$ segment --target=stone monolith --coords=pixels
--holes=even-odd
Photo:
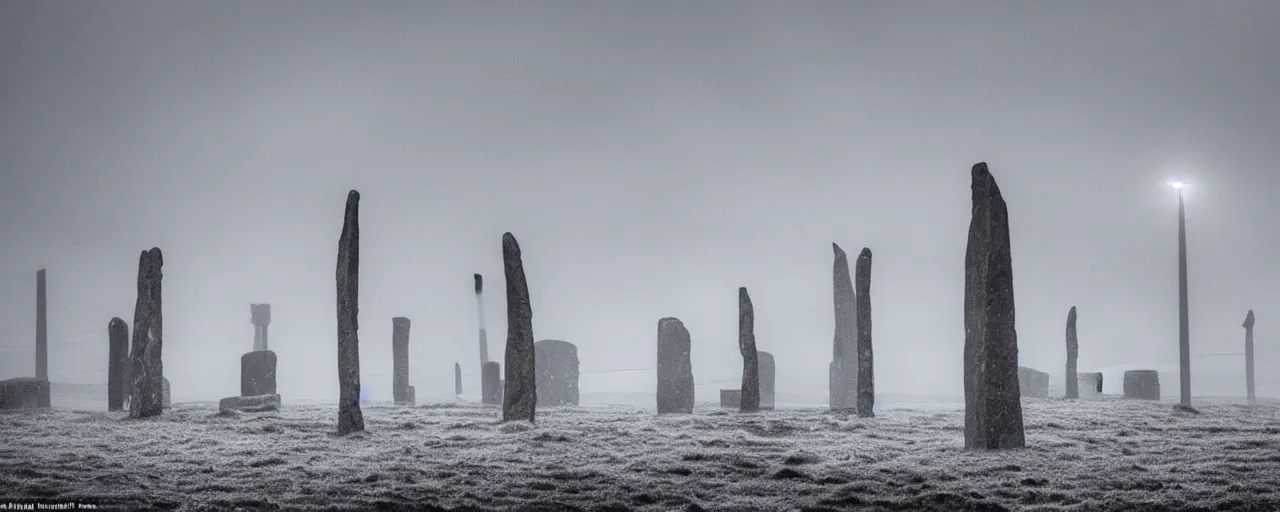
[[[656,369],[657,377],[657,414],[680,413],[692,413],[694,405],[694,381],[691,362],[691,341],[690,334],[681,321],[671,317],[659,319],[658,326],[657,357]]]
[[[358,216],[360,193],[352,189],[347,197],[343,225],[338,245],[336,274],[337,300],[338,379],[340,388],[337,433],[343,435],[364,430],[364,420],[360,405],[360,390],[358,320],[359,242],[359,227]]]
[[[503,388],[501,380],[501,364],[495,361],[491,361],[484,364],[482,368],[482,401],[484,404],[497,405],[501,404],[503,400]]]
[[[51,407],[50,394],[50,381],[28,377],[22,377],[0,381],[0,410],[35,409],[42,409]]]
[[[130,354],[131,360],[129,399],[129,417],[134,418],[144,418],[161,414],[164,408],[163,371],[162,357],[163,339],[162,293],[163,257],[160,249],[153,248],[141,253],[139,260],[138,290]]]
[[[393,402],[398,405],[415,405],[416,399],[413,386],[409,386],[409,345],[411,324],[410,319],[403,317],[392,318],[393,326]]]
[[[874,381],[874,358],[872,342],[872,306],[870,293],[872,262],[872,251],[868,248],[863,248],[856,262],[855,271],[857,326],[857,337],[856,348],[857,352],[856,397],[857,412],[860,417],[874,417],[875,388]]]
[[[1015,448],[1026,446],[1018,378],[1018,354],[1011,255],[1007,206],[993,177],[984,162],[974,165],[971,171],[972,210],[965,260],[965,313],[964,384],[966,403],[965,426],[965,449],[985,450]]]
[[[455,362],[455,395],[459,396],[463,394],[463,388],[461,368],[459,363]]]
[[[47,326],[47,303],[46,270],[41,268],[37,273],[36,323],[36,360],[35,379],[48,381],[48,349]]]
[[[256,350],[242,354],[241,363],[241,396],[255,396],[277,393],[276,379],[277,359],[276,352],[269,350]]]
[[[774,357],[771,353],[763,351],[757,351],[759,374],[759,397],[761,410],[771,410],[775,409],[776,387],[776,369]]]
[[[579,405],[579,360],[576,346],[566,341],[546,339],[534,343],[536,376],[537,406]]]
[[[1048,373],[1031,368],[1018,366],[1018,376],[1019,394],[1021,397],[1042,398],[1047,398],[1050,378]]]
[[[1253,310],[1249,310],[1245,320],[1242,325],[1245,330],[1246,395],[1248,402],[1252,403],[1256,401],[1255,390],[1254,355],[1254,334],[1253,330],[1255,322],[1255,318]]]
[[[109,350],[108,373],[108,411],[123,411],[129,383],[126,379],[126,368],[130,365],[129,352],[128,325],[121,318],[115,317],[110,320],[108,326]]]
[[[508,331],[505,352],[505,373],[503,397],[503,421],[521,420],[534,421],[537,402],[535,349],[533,337],[532,314],[526,278],[523,268],[521,251],[518,242],[510,232],[503,235],[503,256],[506,282],[507,320]]]
[[[1158,371],[1154,370],[1129,370],[1124,373],[1123,390],[1123,398],[1128,399],[1151,400],[1161,400],[1161,392]]]
[[[739,346],[743,361],[743,371],[742,375],[740,413],[753,413],[760,411],[760,388],[759,361],[754,332],[754,310],[746,287],[739,287]]]
[[[857,405],[856,401],[858,376],[857,355],[857,298],[849,267],[847,255],[837,244],[833,243],[834,260],[833,267],[833,294],[835,327],[833,339],[833,358],[829,366],[829,406],[834,411],[846,412],[856,410]]]
[[[1066,330],[1066,348],[1067,352],[1066,371],[1064,380],[1066,385],[1066,398],[1071,399],[1079,398],[1080,394],[1079,390],[1078,379],[1072,377],[1077,375],[1078,342],[1077,335],[1077,310],[1075,306],[1072,306],[1069,311],[1067,319]]]

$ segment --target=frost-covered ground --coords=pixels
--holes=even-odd
[[[656,417],[648,407],[588,406],[539,410],[538,423],[499,424],[497,410],[470,403],[436,404],[409,408],[375,403],[364,407],[367,433],[334,438],[336,410],[333,404],[288,404],[278,413],[219,415],[215,403],[180,403],[157,419],[129,420],[119,414],[58,407],[48,411],[0,413],[0,499],[36,498],[59,502],[86,500],[125,508],[234,509],[335,509],[582,510],[789,510],[794,509],[987,510],[1280,510],[1280,404],[1199,403],[1200,415],[1175,412],[1170,404],[1119,400],[1025,400],[1028,448],[1000,453],[973,453],[962,450],[963,409],[957,406],[888,408],[871,420],[832,414],[817,408],[791,408],[741,416],[701,404],[693,415]]]

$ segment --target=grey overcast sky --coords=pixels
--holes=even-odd
[[[778,358],[778,392],[825,396],[832,339],[832,241],[854,255],[865,245],[875,252],[872,290],[877,386],[883,392],[959,394],[961,383],[963,272],[971,164],[988,161],[1010,205],[1020,362],[1062,376],[1066,312],[1080,307],[1081,371],[1113,365],[1168,363],[1177,359],[1176,197],[1166,182],[1187,179],[1192,349],[1196,354],[1241,353],[1244,313],[1257,310],[1261,394],[1280,395],[1280,328],[1280,267],[1280,205],[1280,1],[845,2],[607,1],[456,2],[144,1],[92,2],[9,0],[0,11],[0,378],[33,374],[35,272],[48,267],[51,378],[60,382],[105,383],[108,319],[117,315],[132,324],[138,254],[155,245],[164,250],[164,366],[178,400],[237,395],[240,355],[253,346],[248,304],[269,301],[283,396],[337,399],[334,259],[347,190],[361,191],[361,362],[364,385],[376,398],[390,399],[392,316],[412,318],[411,378],[420,396],[452,395],[452,363],[461,361],[470,388],[479,385],[472,272],[486,275],[491,354],[501,354],[506,333],[500,235],[511,230],[522,244],[537,337],[578,343],[585,391],[652,391],[653,371],[596,373],[654,366],[657,319],[678,316],[691,330],[696,381],[737,380],[737,287],[748,286],[755,304],[757,344]],[[1195,358],[1196,372],[1237,372],[1239,356]],[[698,399],[708,400],[729,383],[700,385]],[[1233,375],[1220,393],[1244,393]]]

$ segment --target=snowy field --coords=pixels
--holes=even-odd
[[[92,503],[122,509],[154,508],[190,510],[326,509],[335,510],[716,510],[731,511],[846,510],[1280,510],[1280,403],[1270,401],[1252,406],[1220,400],[1199,402],[1200,416],[1175,412],[1169,402],[1032,400],[1024,401],[1028,448],[998,454],[963,451],[963,408],[955,404],[888,406],[873,420],[831,414],[818,407],[799,407],[742,415],[701,404],[693,415],[655,417],[651,407],[590,405],[539,410],[538,423],[498,423],[498,410],[473,403],[430,404],[411,408],[375,403],[364,406],[367,433],[335,438],[335,405],[288,403],[279,413],[219,415],[215,403],[179,403],[159,418],[137,421],[122,415],[57,405],[50,411],[0,412],[0,499]]]

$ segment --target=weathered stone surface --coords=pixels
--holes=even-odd
[[[691,340],[689,332],[680,320],[670,317],[659,319],[658,326],[657,357],[656,371],[657,375],[657,414],[680,413],[693,413],[695,391],[691,360]]]
[[[461,368],[459,363],[455,362],[455,394],[459,396],[463,394],[463,388]]]
[[[50,386],[48,381],[29,377],[23,377],[0,381],[0,410],[31,409],[49,408],[51,404],[50,397]]]
[[[36,327],[36,379],[48,381],[48,367],[47,308],[46,269],[40,269],[37,273]]]
[[[109,349],[108,374],[108,411],[123,411],[128,385],[126,370],[130,364],[129,351],[128,326],[122,319],[115,317],[110,320],[108,327]]]
[[[482,400],[484,404],[498,405],[502,403],[503,399],[503,388],[501,380],[501,372],[500,363],[493,361],[484,364],[482,368]]]
[[[837,244],[833,243],[834,260],[833,269],[833,292],[835,327],[833,342],[833,358],[829,368],[829,405],[832,410],[841,411],[850,411],[856,409],[857,384],[858,380],[857,353],[857,298],[848,263],[847,255]]]
[[[1124,373],[1123,391],[1123,395],[1125,399],[1161,400],[1161,393],[1158,372],[1154,370],[1131,370]]]
[[[1018,352],[1007,206],[994,179],[984,163],[978,163],[971,169],[972,213],[965,260],[965,321],[964,384],[966,403],[965,428],[965,448],[981,450],[1016,448],[1026,446],[1018,378]]]
[[[754,310],[746,287],[739,287],[739,311],[740,325],[739,344],[740,352],[743,358],[743,372],[741,388],[741,397],[740,412],[746,413],[759,412],[760,406],[759,361],[754,334]]]
[[[281,405],[281,397],[277,394],[264,394],[266,395],[227,397],[220,400],[219,406],[220,412],[225,414],[233,411],[238,412],[259,412],[274,411],[279,409]]]
[[[1256,401],[1255,388],[1254,355],[1254,334],[1253,330],[1255,322],[1255,318],[1253,310],[1249,310],[1242,326],[1246,331],[1245,341],[1246,383],[1246,392],[1247,400],[1252,403]]]
[[[774,357],[771,353],[763,351],[757,351],[759,370],[759,385],[760,407],[763,410],[773,410],[775,407],[776,383],[776,369]]]
[[[537,403],[536,368],[531,309],[527,284],[523,268],[521,251],[517,241],[510,232],[503,235],[503,254],[506,282],[507,316],[508,332],[505,353],[505,370],[503,405],[503,421],[521,420],[534,421]]]
[[[272,350],[256,350],[242,355],[241,362],[241,396],[256,396],[277,393],[276,382],[277,356]]]
[[[171,389],[169,379],[162,377],[162,387],[161,396],[162,408],[171,408]]]
[[[364,430],[364,422],[360,404],[360,390],[358,320],[359,244],[359,226],[358,215],[360,194],[353,189],[349,193],[346,203],[343,226],[338,245],[336,276],[337,293],[338,375],[340,392],[337,433],[341,435]]]
[[[872,315],[870,291],[872,259],[872,254],[869,248],[863,248],[856,262],[855,279],[857,298],[856,306],[857,316],[857,349],[856,400],[857,409],[859,417],[874,417],[874,399],[875,393],[872,336]]]
[[[129,414],[131,418],[144,418],[161,414],[164,407],[162,348],[163,343],[162,290],[162,275],[163,257],[160,249],[154,248],[141,253],[139,261],[138,290],[130,354],[131,360]]]
[[[566,341],[548,339],[538,341],[534,344],[537,398],[537,406],[579,405],[579,360],[576,346]]]
[[[268,328],[271,321],[271,313],[270,304],[251,304],[251,322],[255,328],[254,346],[253,351],[269,350],[268,337]]]
[[[1079,372],[1077,376],[1078,389],[1080,398],[1098,398],[1102,396],[1102,392],[1103,374],[1099,372]]]
[[[728,390],[722,389],[720,392],[720,405],[722,408],[733,409],[741,409],[741,390]]]
[[[414,405],[414,397],[409,396],[409,344],[411,323],[409,318],[402,317],[392,318],[393,326],[393,399],[397,405]]]
[[[1077,374],[1078,343],[1077,334],[1077,310],[1075,306],[1072,306],[1069,311],[1067,320],[1066,331],[1066,337],[1067,357],[1065,377],[1066,391],[1066,398],[1070,399],[1079,398],[1080,394],[1078,380],[1070,377]]]
[[[1018,381],[1020,396],[1023,397],[1044,398],[1048,398],[1049,378],[1048,373],[1025,367],[1018,367]]]

